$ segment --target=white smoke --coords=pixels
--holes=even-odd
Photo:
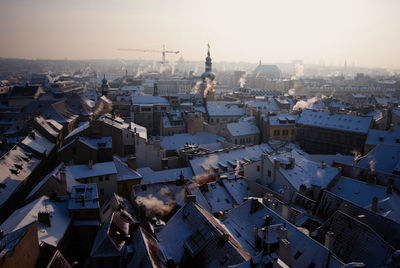
[[[150,194],[145,197],[141,196],[136,197],[136,202],[140,205],[144,205],[146,209],[146,216],[151,217],[157,214],[161,216],[164,216],[168,214],[172,209],[174,205],[172,204],[166,204],[155,196],[152,195],[154,194]]]
[[[244,87],[246,83],[247,74],[245,74],[239,79],[238,83],[239,81],[240,87],[240,88],[244,88]]]
[[[209,170],[210,174],[212,174],[214,173],[212,166],[217,166],[218,160],[218,155],[212,154],[206,157],[201,165],[204,168]],[[203,174],[199,176],[200,177],[196,179],[196,181],[198,184],[202,184],[208,182],[207,177],[209,174],[207,174],[203,169]]]
[[[296,92],[295,88],[292,88],[288,90],[288,94],[292,96],[294,96]]]
[[[312,98],[307,100],[308,101],[300,100],[298,101],[293,108],[293,110],[297,110],[302,109],[312,108],[315,102],[319,101],[319,98],[315,97]]]
[[[369,161],[369,165],[370,169],[372,175],[373,174],[375,170],[375,167],[376,161],[372,160]]]
[[[201,81],[197,81],[195,85],[191,90],[190,93],[192,94],[196,94],[200,92],[200,89]]]
[[[210,91],[211,93],[215,92],[215,82],[209,78],[207,76],[206,78],[206,82],[207,84],[203,94],[203,98],[207,98],[207,97]]]
[[[301,64],[297,63],[296,65],[295,63],[295,77],[298,78],[303,77],[304,75],[304,66]]]

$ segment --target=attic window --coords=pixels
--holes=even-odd
[[[303,253],[299,251],[298,250],[294,256],[294,259],[297,260],[302,254]]]
[[[213,234],[205,224],[198,229],[186,240],[184,245],[189,252],[192,257],[196,255],[212,238],[214,236]]]

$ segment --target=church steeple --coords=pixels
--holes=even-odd
[[[211,78],[209,79],[213,80],[215,79],[215,75],[212,71],[212,60],[210,54],[210,45],[208,44],[207,58],[206,56],[205,61],[205,71],[202,75],[201,78],[202,76],[203,81],[207,78]]]
[[[108,88],[109,86],[108,87],[108,82],[105,76],[105,73],[102,80],[101,91],[102,89],[102,95],[105,95],[103,96],[107,95]]]

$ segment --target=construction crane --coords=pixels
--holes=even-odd
[[[165,56],[166,56],[166,53],[170,53],[177,54],[180,52],[178,51],[173,51],[167,50],[165,49],[165,45],[163,45],[163,50],[159,50],[145,49],[139,49],[121,48],[117,49],[120,51],[134,51],[143,52],[158,53],[162,52],[162,59],[160,63],[163,64],[167,63]]]

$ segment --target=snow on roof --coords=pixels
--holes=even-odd
[[[113,160],[118,174],[117,175],[117,180],[120,181],[131,180],[138,179],[142,179],[142,177],[139,173],[132,169],[128,167],[126,163],[125,163],[116,155],[114,155]]]
[[[305,158],[306,158],[311,161],[315,162],[319,162],[319,163],[323,162],[327,164],[328,165],[332,165],[333,162],[335,162],[352,165],[354,161],[354,156],[350,155],[346,155],[338,154],[334,155],[324,154],[304,154]]]
[[[47,119],[46,121],[51,125],[54,130],[59,132],[63,129],[63,125],[59,124],[59,123],[52,119]]]
[[[199,176],[204,174],[203,168],[209,169],[211,164],[217,167],[219,163],[228,167],[228,171],[234,169],[231,164],[236,165],[237,160],[243,162],[249,160],[258,160],[262,154],[271,153],[273,152],[272,148],[267,144],[259,144],[261,145],[248,146],[244,148],[228,150],[221,152],[214,153],[204,156],[195,158],[189,161],[192,168],[193,172],[195,176]]]
[[[20,142],[33,152],[37,152],[37,153],[45,155],[47,158],[52,151],[55,147],[55,144],[46,139],[46,138],[37,131],[33,130]]]
[[[181,171],[185,179],[192,180],[193,174],[193,173],[190,167],[183,168],[169,169],[158,171],[154,171],[150,168],[148,167],[144,167],[146,168],[138,168],[137,171],[142,177],[141,184],[151,184],[167,182],[175,181],[179,179]]]
[[[317,186],[325,187],[336,177],[339,171],[335,168],[328,166],[323,168],[321,163],[314,162],[307,159],[296,151],[292,150],[291,152],[283,152],[279,154],[268,156],[271,162],[274,163],[274,159],[278,159],[282,163],[289,164],[289,157],[294,157],[295,161],[295,165],[291,168],[285,168],[281,166],[280,169],[281,174],[292,184],[294,188],[298,190],[303,183],[306,187]]]
[[[90,253],[90,258],[96,258],[119,257],[122,251],[125,244],[126,237],[129,233],[129,223],[122,217],[118,213],[114,212],[108,220],[100,229],[97,234]]]
[[[265,112],[267,112],[280,111],[280,107],[278,106],[277,102],[274,98],[270,98],[262,101],[259,100],[251,101],[246,102],[246,105],[256,108],[260,111]]]
[[[26,200],[27,200],[35,194],[47,181],[57,173],[60,171],[61,167],[65,166],[64,165],[64,163],[60,163],[57,167],[43,178],[34,188],[27,196],[25,199]]]
[[[102,96],[98,99],[102,100],[107,103],[111,104],[112,102],[110,99],[103,95],[104,96]]]
[[[35,122],[36,122],[52,136],[55,137],[59,136],[58,135],[58,131],[55,130],[51,125],[45,118],[41,116],[38,116],[34,118]]]
[[[89,138],[91,137],[79,137],[78,140],[82,143],[93,149],[97,150],[100,149],[111,149],[112,147],[112,137],[91,138]]]
[[[291,125],[295,125],[298,120],[299,120],[299,116],[297,115],[285,113],[284,114],[280,114],[275,116],[268,116],[269,124],[272,126]]]
[[[219,220],[215,218],[202,208],[194,203],[190,202],[183,207],[172,217],[161,231],[156,234],[160,244],[162,246],[167,257],[173,259],[176,263],[180,263],[185,253],[185,245],[190,236],[196,233],[200,228],[204,228],[209,239],[214,239],[219,237],[223,234],[228,234],[228,242],[219,247],[211,247],[209,248],[206,246],[200,249],[207,258],[203,258],[203,265],[206,267],[213,267],[212,262],[216,260],[228,251],[237,256],[230,256],[235,259],[240,258],[244,261],[250,258],[250,256],[228,230]],[[225,265],[229,266],[229,263]]]
[[[245,179],[241,178],[236,178],[238,179],[225,179],[221,180],[224,187],[233,199],[236,204],[239,204],[243,202],[243,198],[247,197],[248,195],[248,185]]]
[[[92,100],[87,98],[86,96],[82,95],[80,95],[80,97],[84,104],[88,106],[90,108],[94,108],[96,104],[96,102]]]
[[[400,146],[383,144],[379,144],[374,148],[365,156],[357,163],[357,166],[362,168],[373,169],[382,172],[388,173],[392,173],[395,171],[400,171],[399,167],[400,157]]]
[[[378,198],[378,213],[395,221],[400,223],[400,195],[394,190],[392,194],[386,193],[386,187],[381,186],[367,183],[349,178],[341,177],[334,186],[329,190],[334,194],[359,206],[369,209],[371,208],[373,198],[376,197]]]
[[[240,120],[237,122],[227,124],[227,128],[230,134],[234,137],[249,135],[256,135],[260,133],[260,132],[257,126],[253,123],[248,121]]]
[[[12,149],[2,156],[0,160],[0,208],[8,199],[19,187],[30,174],[34,171],[41,161],[38,159],[32,156],[32,154],[24,149],[18,145],[15,145]]]
[[[117,171],[115,165],[113,161],[109,161],[111,162],[105,162],[97,163],[92,165],[92,168],[89,168],[89,165],[72,165],[66,166],[66,170],[67,178],[73,179],[75,180],[80,179],[100,176],[104,175],[117,174]]]
[[[68,204],[68,210],[83,209],[96,209],[100,208],[98,198],[97,185],[93,183],[94,184],[85,184],[73,186]],[[86,202],[82,202],[82,199],[86,200],[84,201]]]
[[[50,218],[51,226],[48,226],[42,223],[37,222],[37,226],[39,241],[43,242],[49,245],[56,247],[63,237],[71,221],[69,217],[67,206],[67,202],[64,200],[56,202],[50,200],[50,198],[46,196],[42,196],[21,208],[13,212],[3,223],[0,227],[5,233],[10,233],[38,220],[38,212],[45,212],[50,213]]]
[[[242,116],[246,113],[243,107],[239,107],[238,103],[233,102],[219,101],[208,101],[207,104],[207,111],[210,117],[211,116]]]
[[[332,255],[330,254],[329,250],[310,237],[305,234],[296,227],[265,206],[262,202],[255,198],[251,198],[237,207],[228,212],[226,218],[223,223],[235,237],[252,256],[256,255],[254,240],[254,227],[261,228],[265,227],[267,233],[266,238],[269,243],[278,242],[279,236],[278,231],[280,227],[285,227],[287,231],[287,239],[290,243],[291,247],[291,267],[308,267],[312,262],[316,263],[315,267],[320,267],[326,265],[326,261],[329,260],[329,267],[342,267],[343,263]],[[269,226],[265,226],[265,216],[270,215],[272,220]],[[300,253],[300,257],[294,257]]]
[[[177,150],[184,146],[186,143],[191,144],[209,144],[216,143],[216,141],[225,141],[225,139],[213,133],[207,132],[198,132],[194,135],[192,135],[188,133],[176,134],[172,136],[161,136],[160,139],[160,144],[164,149],[169,150]]]
[[[120,129],[124,129],[133,133],[138,133],[140,137],[147,140],[147,129],[144,127],[137,124],[133,122],[128,123],[126,122],[121,118],[117,116],[113,116],[109,114],[103,114],[105,115],[101,116],[98,120],[102,121],[107,124]]]
[[[365,143],[367,145],[387,144],[390,145],[400,145],[400,126],[396,125],[395,127],[394,125],[393,131],[387,131],[374,129],[370,129]]]
[[[159,96],[144,95],[142,96],[132,96],[132,104],[135,105],[145,104],[162,105],[168,105],[169,103],[167,99]]]
[[[67,140],[72,137],[80,133],[86,129],[88,129],[90,126],[90,122],[88,121],[86,122],[85,122],[78,127],[76,128],[68,134],[65,138],[65,140]]]
[[[364,117],[352,115],[344,114],[330,114],[326,112],[319,112],[311,110],[304,110],[302,113],[298,122],[300,124],[312,126],[316,127],[332,129],[351,132],[362,133],[368,133],[372,121],[372,117]]]
[[[232,209],[234,206],[234,202],[229,194],[224,187],[224,186],[216,182],[210,182],[212,183],[208,183],[200,189],[202,193],[205,198],[209,204],[211,208],[211,213],[216,213],[220,211],[226,211]],[[202,191],[202,190],[205,186],[207,190]]]

